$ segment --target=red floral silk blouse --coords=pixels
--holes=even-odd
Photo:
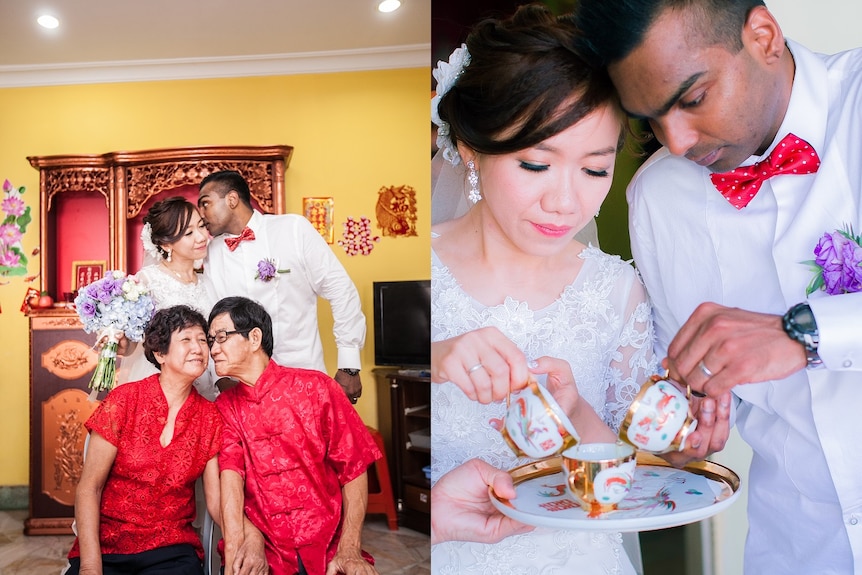
[[[225,422],[222,449],[219,457],[220,469],[237,471],[245,480],[245,511],[248,517],[265,535],[267,559],[275,574],[297,572],[297,551],[309,575],[323,575],[327,564],[335,554],[340,533],[342,500],[341,487],[365,472],[368,466],[382,456],[362,421],[337,382],[321,372],[280,366],[271,361],[254,387],[240,384],[221,394],[216,402]]]
[[[109,393],[85,424],[90,431],[98,433],[117,448],[117,455],[106,481],[101,500],[100,542],[102,554],[133,554],[165,546],[185,543],[193,545],[202,559],[203,553],[200,540],[192,525],[196,513],[194,483],[202,474],[206,463],[219,452],[223,424],[215,405],[198,394],[194,387],[178,413],[173,438],[167,447],[162,447],[159,438],[167,421],[168,405],[159,382],[159,375],[155,374],[143,380],[120,385]],[[69,558],[80,556],[77,538],[69,554]]]

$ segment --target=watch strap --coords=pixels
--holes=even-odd
[[[337,370],[343,372],[351,376],[356,376],[360,373],[360,369],[346,368],[340,368]]]

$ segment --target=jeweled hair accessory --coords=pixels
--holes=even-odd
[[[450,56],[448,62],[439,61],[437,66],[432,73],[437,82],[436,93],[431,102],[431,121],[438,126],[437,138],[436,142],[439,149],[443,150],[443,157],[453,165],[457,165],[461,161],[457,149],[449,136],[449,124],[440,118],[438,108],[440,100],[453,86],[471,60],[466,44],[462,44],[459,48],[455,49]]]
[[[146,223],[143,227],[140,238],[143,246],[144,251],[157,261],[163,258],[159,249],[152,241],[152,228],[150,223]]]

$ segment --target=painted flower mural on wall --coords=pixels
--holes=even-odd
[[[26,274],[28,260],[22,248],[22,238],[32,220],[30,212],[30,207],[25,204],[21,196],[25,193],[25,186],[14,187],[8,179],[3,182],[3,196],[0,202],[0,245],[0,276],[17,276]]]

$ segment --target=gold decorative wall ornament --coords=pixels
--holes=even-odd
[[[383,187],[378,191],[378,199],[376,207],[377,226],[382,229],[383,236],[417,236],[416,225],[417,220],[415,190],[409,186],[403,185],[399,186]]]
[[[313,226],[330,245],[334,242],[334,229],[333,225],[334,207],[334,200],[330,197],[307,197],[303,199],[303,213]]]

